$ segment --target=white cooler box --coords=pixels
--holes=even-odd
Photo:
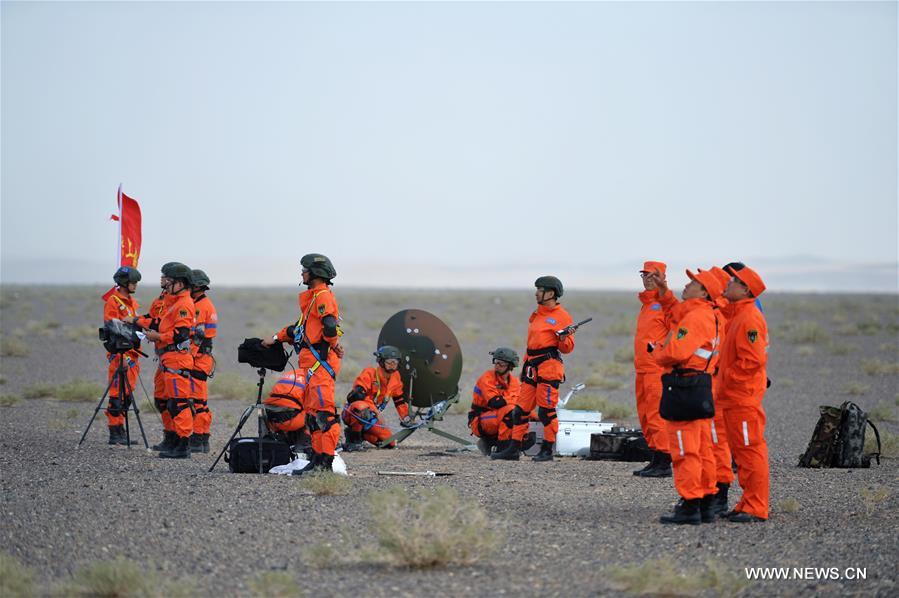
[[[610,431],[617,424],[610,422],[602,422],[602,412],[592,411],[557,409],[559,424],[554,454],[562,456],[587,456],[590,452],[591,434]],[[535,433],[536,439],[535,445],[525,453],[532,456],[538,452],[543,438],[543,425],[539,422],[530,421],[529,431]]]

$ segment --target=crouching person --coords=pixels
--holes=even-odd
[[[266,421],[268,429],[275,434],[280,436],[297,451],[310,447],[310,439],[306,431],[306,412],[303,405],[306,383],[307,370],[303,369],[296,369],[288,373],[282,374],[263,403],[266,408]]]
[[[474,386],[471,407],[467,417],[472,435],[478,438],[478,446],[483,454],[490,455],[493,446],[501,451],[506,448],[511,441],[511,412],[518,399],[521,382],[510,374],[519,363],[519,356],[512,348],[500,347],[490,353],[493,359],[493,367],[482,374]],[[503,429],[508,431],[504,438],[499,438]],[[505,418],[508,425],[500,425]]]
[[[385,410],[391,399],[402,424],[410,424],[409,409],[404,394],[403,384],[398,370],[401,354],[398,348],[386,345],[379,348],[374,354],[377,360],[377,367],[367,367],[358,375],[348,396],[341,417],[345,425],[345,451],[361,450],[363,440],[382,448],[395,448],[397,443],[382,444],[393,435],[391,429],[383,424],[379,414]]]

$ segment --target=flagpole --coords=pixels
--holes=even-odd
[[[122,214],[122,184],[120,183],[117,193],[118,217],[118,233],[116,241],[116,256],[115,258],[116,262],[114,271],[117,271],[121,264],[121,248]]]

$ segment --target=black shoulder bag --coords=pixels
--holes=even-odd
[[[715,349],[714,347],[703,370],[687,369],[676,368],[671,372],[662,375],[662,394],[659,411],[662,418],[668,421],[690,421],[715,417],[715,413],[712,392],[712,377],[707,371]],[[716,315],[715,319],[716,331],[716,339],[718,336],[718,320]]]

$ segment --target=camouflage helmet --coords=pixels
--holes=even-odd
[[[512,368],[517,367],[519,363],[519,356],[513,349],[506,347],[500,347],[489,353],[494,361],[499,360],[504,361],[510,364]]]
[[[115,273],[113,277],[115,284],[121,287],[128,285],[130,283],[138,283],[141,279],[141,274],[136,268],[127,266],[121,266]]]
[[[192,277],[192,286],[196,288],[201,288],[208,289],[210,284],[210,280],[207,274],[203,270],[195,269],[191,271]]]
[[[321,254],[312,253],[304,255],[301,259],[301,265],[304,270],[308,270],[313,277],[322,279],[328,281],[336,277],[337,273],[329,258]]]
[[[554,276],[541,276],[535,280],[535,287],[552,290],[555,292],[555,298],[560,298],[563,294],[563,286],[561,280]]]
[[[184,264],[179,262],[169,262],[164,265],[161,271],[163,276],[175,280],[183,280],[188,285],[192,285],[192,270]]]
[[[385,345],[381,347],[373,354],[377,359],[379,363],[389,359],[394,359],[401,360],[401,352],[397,347],[389,345]]]

